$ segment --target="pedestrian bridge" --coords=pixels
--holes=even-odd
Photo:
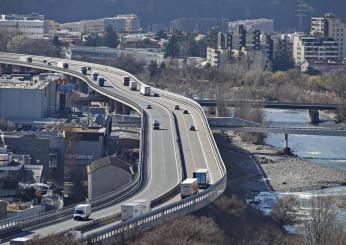
[[[262,125],[257,123],[237,118],[231,117],[215,117],[211,118],[208,118],[209,125],[212,130],[216,130],[235,131],[240,132],[263,133],[285,134],[302,135],[309,135],[332,136],[342,136],[342,137],[346,136],[346,129],[342,128],[336,128],[314,127],[274,127]]]

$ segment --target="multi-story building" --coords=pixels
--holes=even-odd
[[[118,21],[125,20],[125,25],[126,23],[125,30],[127,32],[138,32],[141,30],[140,21],[139,17],[136,15],[132,14],[128,14],[126,15],[119,15],[114,18],[118,20]]]
[[[306,61],[327,60],[338,60],[338,44],[334,39],[326,37],[316,37],[299,33],[296,33],[294,37],[293,44],[293,57],[296,64],[300,64]]]
[[[326,32],[326,28],[327,28],[325,21],[326,22],[324,17],[312,17],[311,20],[311,34],[314,35],[320,35],[324,36]]]
[[[228,26],[229,32],[233,32],[236,27],[236,26],[243,25],[246,31],[254,30],[260,30],[260,31],[265,33],[269,33],[269,34],[274,32],[274,21],[271,19],[266,19],[263,18],[259,19],[253,19],[241,20],[230,22],[229,21]]]
[[[40,80],[32,81],[33,80],[22,81],[15,79],[0,79],[0,117],[5,118],[8,120],[25,119],[40,119],[48,115],[49,113],[54,111],[56,107],[56,99],[51,100],[51,98],[56,98],[56,87],[54,82],[38,81]]]
[[[207,61],[210,65],[212,67],[217,67],[223,64],[227,64],[230,63],[231,58],[230,51],[229,49],[216,48],[208,47],[207,50]]]
[[[211,28],[216,27],[218,27],[220,31],[225,31],[227,30],[227,26],[228,20],[224,18],[201,18],[199,17],[195,18],[189,17],[191,18],[181,18],[175,19],[170,22],[170,31],[172,32],[177,31],[175,30],[190,33],[204,33],[208,32]]]
[[[20,34],[24,35],[29,38],[36,39],[38,39],[43,38],[44,30],[44,16],[42,15],[33,14],[31,15],[0,15],[0,33],[6,33],[11,35],[14,34]]]
[[[332,13],[327,13],[329,14],[326,14],[322,17],[312,17],[311,24],[311,34],[313,35],[317,35],[317,34],[321,35],[325,37],[333,38],[338,44],[338,57],[340,60],[344,58],[346,58],[346,22]]]
[[[273,61],[274,51],[274,40],[273,40],[271,35],[264,33],[261,34],[260,45],[260,50],[262,50],[265,54],[268,59],[268,60]]]
[[[232,32],[232,49],[239,50],[241,50],[244,46],[245,48],[246,40],[246,31],[243,25],[239,25],[235,27]]]
[[[141,29],[140,23],[140,19],[137,15],[131,14],[125,15],[118,15],[114,17],[110,18],[106,18],[91,20],[84,20],[77,22],[66,23],[62,24],[62,28],[69,30],[73,32],[80,32],[84,34],[99,33],[103,33],[106,29],[110,25],[115,32],[139,32]]]
[[[250,31],[246,31],[245,42],[245,46],[247,50],[260,50],[261,46],[260,44],[261,32],[260,30],[248,30]]]
[[[338,55],[339,59],[341,59],[346,58],[346,22],[342,20],[343,19],[337,17],[333,14],[326,14],[325,17],[327,26],[326,31],[327,29],[327,37],[332,38],[339,44],[338,47]]]

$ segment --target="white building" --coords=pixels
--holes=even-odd
[[[274,32],[274,20],[272,19],[267,19],[262,18],[258,19],[251,19],[241,20],[230,22],[228,24],[229,32],[231,33],[236,26],[243,25],[246,30],[259,30],[262,32],[267,33],[269,34]]]
[[[28,37],[29,38],[36,39],[43,38],[44,30],[44,17],[41,15],[31,15],[27,16],[17,15],[0,15],[0,33],[17,34],[22,34]]]
[[[327,27],[327,37],[333,38],[339,45],[338,46],[338,55],[339,59],[341,59],[346,58],[346,23],[342,19],[337,17],[333,14],[326,14],[325,16]]]
[[[114,31],[119,32],[139,32],[141,29],[140,24],[140,20],[138,16],[133,14],[126,15],[118,15],[114,17],[110,18],[106,18],[91,20],[83,20],[78,22],[74,22],[66,23],[62,24],[62,28],[69,30],[73,32],[80,32],[84,34],[99,33],[103,33],[108,26],[112,27]]]
[[[327,61],[329,60],[332,61],[338,60],[338,45],[334,39],[325,37],[316,37],[308,35],[305,35],[301,33],[297,33],[294,35],[293,46],[293,57],[296,64],[301,64],[306,61],[320,61],[318,60]]]
[[[340,60],[344,58],[346,58],[346,22],[340,18],[339,19],[336,15],[329,13],[327,14],[326,14],[322,17],[312,17],[311,22],[311,34],[314,35],[321,35],[325,37],[333,38],[338,44],[338,57]]]
[[[13,78],[11,79],[0,79],[0,118],[4,118],[9,120],[30,119],[40,119],[48,115],[48,113],[55,111],[56,107],[57,95],[55,83],[51,82],[38,80],[34,81],[21,81]]]
[[[230,61],[230,57],[231,57],[229,49],[215,48],[208,47],[207,50],[207,63],[209,63],[211,67],[217,67],[223,64],[228,64]]]
[[[125,15],[119,15],[115,17],[113,17],[117,20],[125,20],[125,32],[138,32],[141,30],[140,21],[139,17],[137,15],[131,14],[127,14]]]

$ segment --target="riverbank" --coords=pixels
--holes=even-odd
[[[274,147],[267,145],[258,145],[242,142],[239,136],[233,132],[229,132],[227,135],[230,142],[230,146],[236,154],[230,156],[233,162],[240,162],[238,165],[246,172],[248,168],[246,164],[253,165],[253,161],[256,161],[258,168],[262,171],[261,176],[255,176],[258,181],[263,181],[260,190],[251,188],[251,180],[249,184],[244,183],[243,186],[247,189],[246,191],[251,193],[271,190],[281,192],[295,192],[309,190],[321,189],[329,187],[341,186],[346,185],[346,170],[342,170],[321,166],[299,158],[294,156],[288,156],[280,154],[280,150]],[[239,152],[243,154],[248,154],[249,156],[246,162],[242,163],[243,156],[240,160],[239,158]]]

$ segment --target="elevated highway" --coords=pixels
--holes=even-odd
[[[4,53],[0,53],[0,64],[28,67],[45,71],[61,72],[85,82],[90,87],[98,93],[111,99],[122,103],[136,110],[142,119],[141,140],[141,166],[140,177],[137,185],[118,196],[112,201],[93,206],[92,221],[82,224],[83,226],[107,220],[107,218],[117,219],[121,203],[136,199],[149,199],[162,209],[166,206],[184,203],[177,194],[180,182],[187,177],[192,177],[192,172],[198,168],[209,168],[212,188],[202,193],[206,197],[200,200],[198,196],[194,197],[182,208],[179,215],[199,209],[212,201],[224,191],[226,182],[226,171],[202,108],[195,102],[184,97],[157,89],[153,90],[161,96],[157,97],[139,95],[139,91],[131,91],[126,87],[122,85],[122,78],[126,75],[141,83],[137,78],[126,72],[115,68],[83,62],[35,56],[31,56],[33,60],[32,63],[21,62],[19,58],[23,55]],[[66,216],[53,215],[51,219],[45,223],[36,216],[26,221],[32,225],[24,226],[25,222],[19,221],[13,225],[26,233],[14,232],[16,237],[24,234],[30,236],[64,232],[68,230],[82,229],[81,223],[73,220],[71,216]],[[92,79],[91,75],[82,75],[79,69],[83,66],[88,66],[107,79],[104,87],[100,87]],[[153,130],[151,124],[154,119],[160,120],[162,130]],[[63,69],[56,66],[60,60],[69,63],[69,69]],[[176,105],[189,111],[187,115],[181,110],[173,110]],[[49,66],[41,61],[49,59],[52,65]],[[196,127],[196,131],[188,130],[192,124]],[[8,226],[0,224],[0,232]],[[152,105],[153,109],[147,109],[148,104]],[[200,205],[192,205],[197,201]],[[174,208],[175,214],[179,212]]]

